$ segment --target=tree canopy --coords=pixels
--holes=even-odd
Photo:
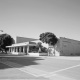
[[[0,49],[6,51],[7,47],[6,49],[6,46],[9,46],[15,43],[14,39],[8,34],[1,34],[0,37]]]
[[[40,37],[39,39],[44,43],[44,42],[50,44],[48,45],[53,45],[53,46],[57,43],[58,39],[59,38],[55,37],[57,36],[50,32],[47,32],[40,34],[39,38]]]

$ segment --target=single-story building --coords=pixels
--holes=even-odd
[[[5,46],[10,49],[6,52],[9,54],[20,55],[26,55],[39,56],[43,55],[47,56],[49,54],[47,53],[38,53],[39,49],[40,48],[37,48],[37,52],[32,52],[31,54],[30,49],[32,47],[34,47],[34,49],[37,47],[37,43],[42,41],[39,41],[41,40],[29,38],[17,37],[16,42],[16,44],[12,44],[11,46]],[[34,50],[34,51],[35,51],[36,50]]]

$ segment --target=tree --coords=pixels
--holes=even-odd
[[[6,51],[7,50],[6,46],[9,46],[15,43],[14,39],[8,34],[1,34],[0,37],[0,49]]]
[[[44,43],[48,43],[50,45],[48,46],[53,46],[54,48],[54,50],[51,54],[55,54],[55,50],[55,46],[58,40],[58,39],[53,33],[49,32],[45,32],[45,33],[40,34],[40,38],[39,39]],[[48,55],[51,53],[49,51],[50,49],[48,47]],[[54,52],[54,53],[53,53],[53,52]]]
[[[37,44],[38,49],[39,48],[38,52],[40,53],[41,52],[42,44],[43,43],[39,42]]]
[[[54,46],[57,42],[58,40],[58,39],[53,33],[49,32],[45,32],[45,33],[40,34],[40,38],[39,38],[44,44],[44,42],[49,44],[50,45]]]
[[[47,51],[48,51],[46,47],[43,46],[41,42],[38,42],[37,45],[38,49],[38,53],[47,53]]]

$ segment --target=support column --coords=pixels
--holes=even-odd
[[[13,52],[13,47],[11,47],[11,52]]]
[[[15,52],[15,48],[14,46],[12,52]]]
[[[25,53],[27,56],[27,46],[25,46]]]
[[[18,52],[18,47],[16,47],[16,52]]]
[[[9,52],[11,52],[11,48],[9,46]]]
[[[29,45],[27,45],[27,55],[29,52]]]
[[[21,47],[19,47],[19,52],[21,52]]]
[[[14,52],[16,52],[16,47],[14,47]]]
[[[48,57],[50,52],[49,48],[48,47]]]
[[[23,46],[23,52],[25,55],[25,46]]]

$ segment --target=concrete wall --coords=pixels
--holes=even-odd
[[[39,56],[48,56],[48,53],[39,53]]]
[[[33,56],[48,56],[48,53],[28,53],[28,55]]]
[[[39,53],[28,53],[28,55],[33,56],[39,56]]]
[[[39,40],[37,39],[30,38],[20,37],[16,37],[16,43],[28,42],[36,40]]]
[[[60,55],[63,56],[76,56],[80,55],[80,41],[70,39],[66,38],[62,38],[61,36],[60,41]]]

